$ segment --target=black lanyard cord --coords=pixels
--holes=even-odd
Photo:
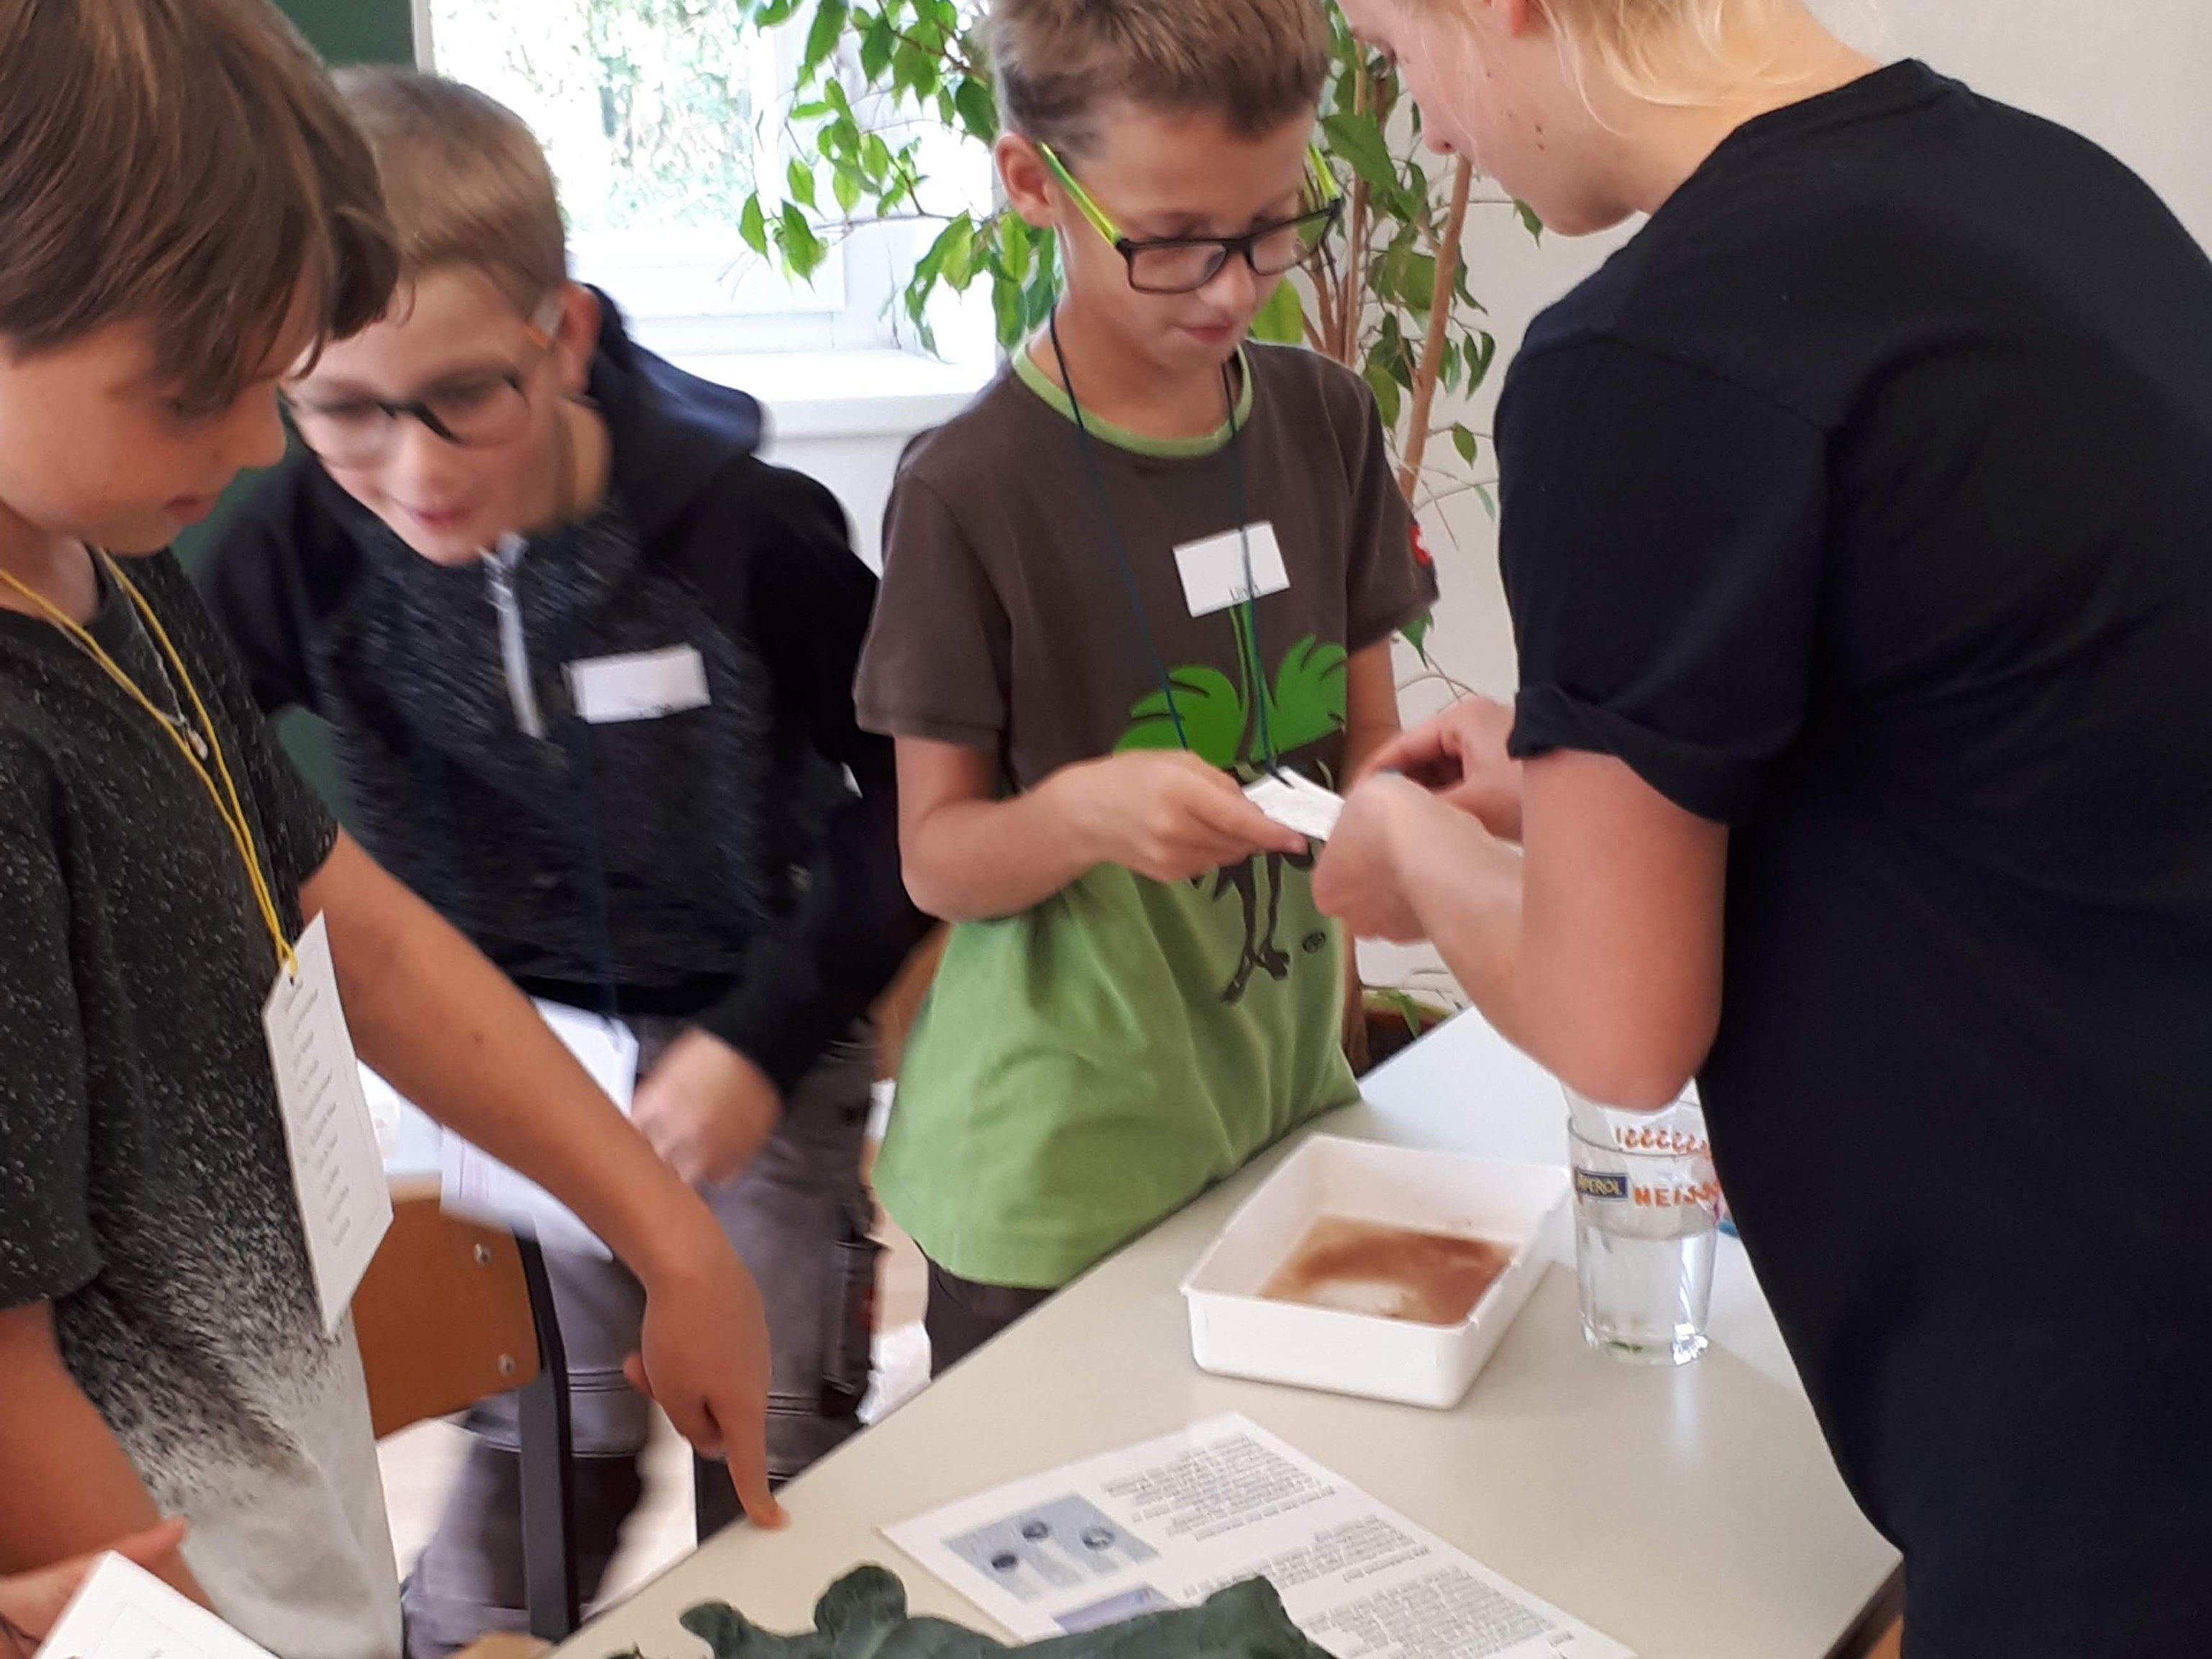
[[[1078,434],[1078,445],[1136,622],[1153,665],[1178,745],[1188,752],[1191,747],[1176,697],[1173,681],[1152,630],[1126,543],[1121,532],[1088,421],[1077,394],[1059,337],[1056,307],[1048,320],[1048,336]],[[1254,598],[1256,588],[1250,551],[1248,473],[1237,401],[1227,364],[1221,370],[1228,422],[1245,597],[1237,609],[1242,611],[1241,627],[1231,612],[1240,659],[1249,655],[1263,758],[1270,773],[1278,769],[1268,708],[1269,691],[1260,656]]]

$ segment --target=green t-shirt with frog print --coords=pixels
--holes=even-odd
[[[1008,793],[1032,787],[1063,765],[1137,747],[1188,746],[1216,766],[1249,774],[1273,747],[1282,763],[1331,783],[1341,769],[1347,659],[1425,612],[1435,596],[1366,387],[1339,366],[1300,350],[1257,346],[1246,351],[1236,425],[1200,440],[1148,441],[1091,418],[1091,470],[1066,398],[1025,354],[963,413],[915,441],[903,459],[886,521],[884,584],[856,688],[863,726],[981,749],[995,756]],[[1345,945],[1311,902],[1309,859],[1266,854],[1189,884],[1166,884],[1102,866],[1027,912],[955,927],[930,998],[908,1040],[877,1184],[888,1209],[933,1260],[956,1275],[988,1284],[1054,1288],[1224,1176],[1291,1128],[1357,1094],[1340,1044]],[[1249,522],[1271,526],[1289,586],[1243,605],[1192,616],[1175,550],[1237,529],[1241,501]]]

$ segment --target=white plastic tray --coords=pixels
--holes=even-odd
[[[1195,1361],[1208,1372],[1441,1408],[1455,1406],[1527,1300],[1547,1265],[1569,1193],[1568,1172],[1559,1167],[1501,1163],[1329,1136],[1313,1136],[1234,1215],[1184,1282]],[[1259,1292],[1324,1215],[1484,1239],[1515,1247],[1511,1261],[1463,1322],[1444,1327],[1266,1299]]]

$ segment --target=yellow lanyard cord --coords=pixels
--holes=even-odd
[[[37,607],[150,716],[167,734],[194,775],[201,781],[234,842],[278,961],[289,976],[296,973],[296,965],[253,840],[251,829],[216,729],[182,659],[151,605],[104,550],[95,556],[148,626],[173,672],[177,687],[188,700],[221,778],[220,788],[179,729],[87,630],[50,600],[5,569],[0,569],[0,579]]]

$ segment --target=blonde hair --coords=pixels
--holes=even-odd
[[[1155,110],[1217,112],[1241,136],[1257,137],[1316,108],[1331,61],[1329,32],[1316,0],[993,0],[986,30],[1002,111],[1010,130],[1068,153],[1081,154],[1097,137],[1092,118],[1100,104],[1118,97]]]
[[[566,240],[555,181],[544,151],[527,125],[508,108],[477,90],[441,77],[397,67],[358,67],[339,70],[337,83],[374,155],[399,251],[402,281],[412,280],[441,267],[461,266],[482,273],[522,315],[532,315],[568,277]]]
[[[314,55],[264,0],[0,0],[0,347],[27,355],[59,349],[115,322],[149,325],[161,379],[190,411],[209,414],[228,407],[285,342],[285,330],[303,316],[316,343],[363,328],[384,310],[397,265],[370,157]]]
[[[1776,0],[1534,0],[1553,22],[1587,103],[1586,69],[1593,63],[1612,83],[1635,96],[1659,104],[1682,105],[1706,102],[1712,94],[1698,73],[1701,67],[1718,68],[1730,37],[1744,21],[1774,10]]]

